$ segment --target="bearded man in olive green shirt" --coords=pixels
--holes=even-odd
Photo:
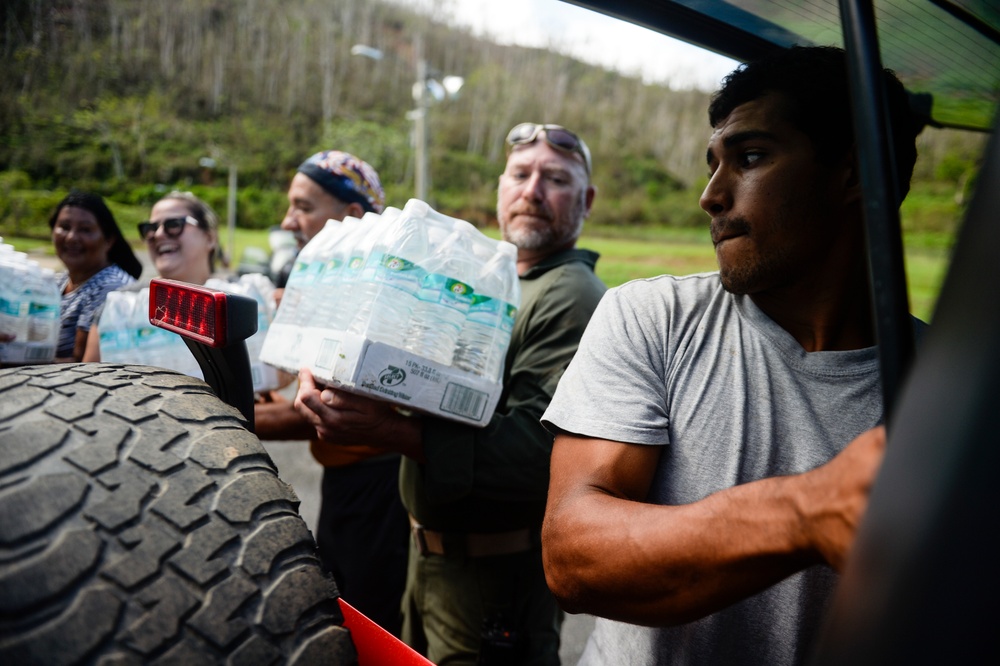
[[[508,134],[508,160],[499,182],[497,213],[504,239],[518,247],[517,265],[522,297],[505,363],[503,392],[496,412],[486,427],[477,428],[433,417],[401,415],[387,403],[317,385],[308,371],[302,371],[296,407],[315,427],[319,438],[334,445],[366,444],[404,453],[399,484],[413,527],[404,611],[403,639],[434,662],[453,664],[500,663],[557,665],[562,614],[547,587],[541,563],[540,534],[548,484],[552,439],[539,422],[606,286],[592,273],[598,255],[575,247],[596,191],[590,182],[591,160],[588,148],[575,134],[559,126],[521,123]]]

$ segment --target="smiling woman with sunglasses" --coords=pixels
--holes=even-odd
[[[182,217],[168,218],[159,222],[149,221],[141,222],[137,226],[140,236],[143,240],[155,235],[158,229],[162,226],[166,235],[172,238],[180,236],[184,229],[184,224],[189,224],[195,226],[199,225],[198,220],[189,215]]]
[[[210,207],[192,194],[185,192],[172,192],[153,205],[149,220],[138,225],[139,234],[146,243],[150,258],[160,277],[203,285],[214,271],[218,248],[217,217]]]
[[[191,193],[175,191],[168,194],[153,205],[149,220],[138,224],[139,235],[145,241],[150,259],[158,277],[203,285],[212,275],[215,269],[215,261],[218,250],[217,216],[209,206]],[[96,320],[88,335],[84,361],[100,361],[100,334]],[[139,287],[149,285],[143,282]]]

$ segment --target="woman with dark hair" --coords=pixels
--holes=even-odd
[[[141,264],[124,238],[112,214],[100,196],[73,191],[59,203],[49,220],[53,243],[57,256],[68,270],[59,276],[58,286],[61,294],[61,323],[56,352],[56,362],[79,362],[83,357],[88,333],[95,313],[103,303],[108,293],[135,281],[143,270]]]

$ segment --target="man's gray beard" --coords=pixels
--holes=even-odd
[[[513,244],[520,249],[535,251],[546,247],[552,243],[555,230],[551,227],[528,229],[523,228],[511,229],[505,227],[502,232],[503,239]]]
[[[520,249],[534,251],[560,247],[575,242],[580,236],[585,219],[583,214],[584,204],[582,200],[572,213],[572,219],[576,222],[570,227],[562,230],[552,223],[544,227],[527,229],[523,227],[511,229],[502,218],[499,212],[499,191],[498,193],[498,209],[497,213],[503,240],[511,243]]]

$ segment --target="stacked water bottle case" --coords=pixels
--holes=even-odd
[[[417,410],[480,426],[488,422],[499,399],[504,361],[520,299],[515,246],[486,237],[468,222],[442,215],[420,200],[410,200],[403,209],[388,208],[380,215],[368,213],[361,219],[333,220],[300,252],[261,352],[262,361],[292,372],[308,367],[319,380],[359,393],[369,394]]]
[[[0,342],[0,363],[18,364],[33,363],[48,363],[53,361],[59,337],[61,297],[55,273],[49,269],[41,267],[24,253],[15,251],[12,246],[3,243],[0,237],[0,332],[14,337],[12,342]]]

